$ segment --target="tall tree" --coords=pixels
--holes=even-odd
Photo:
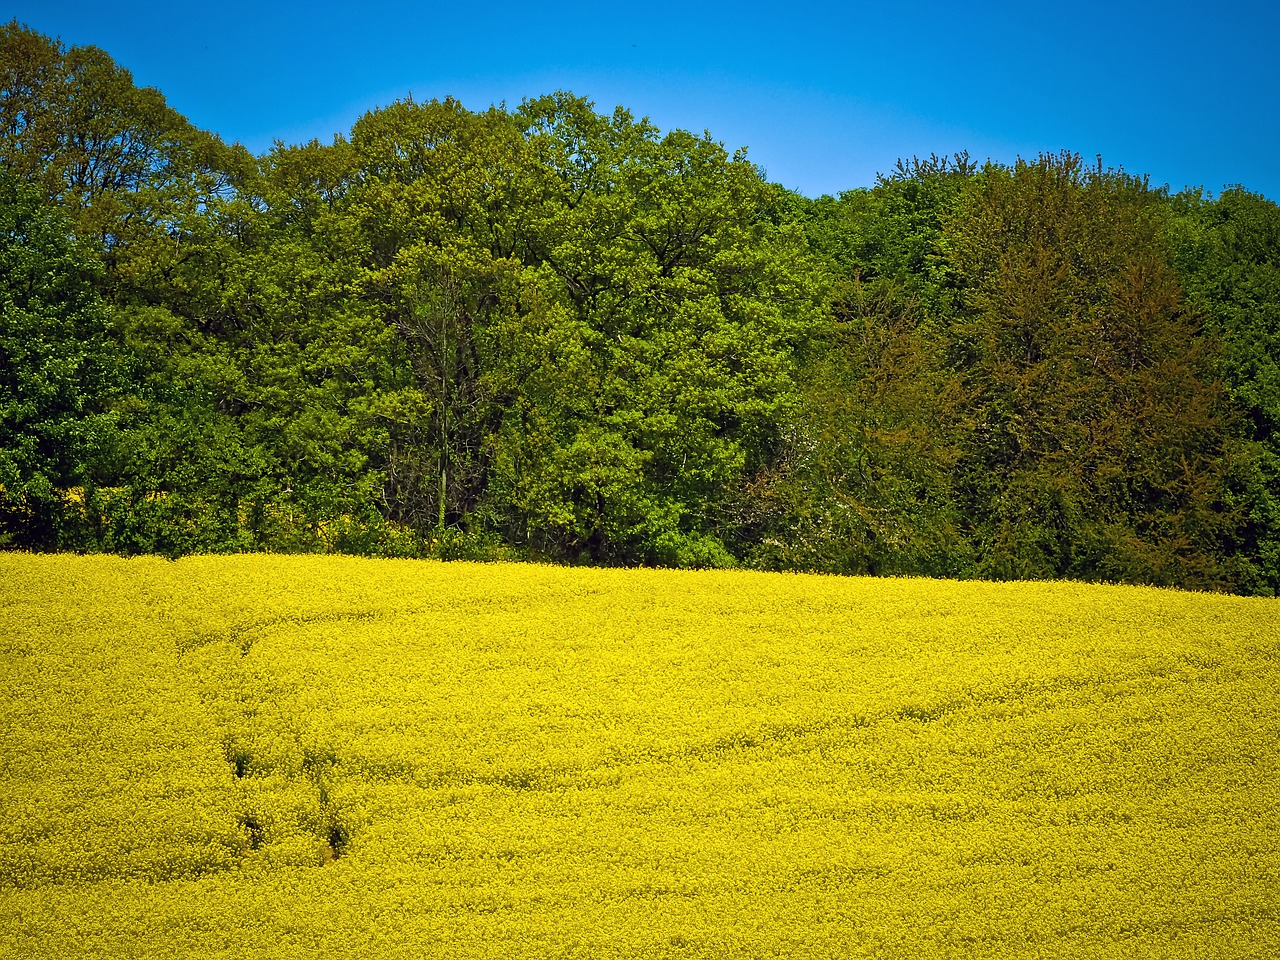
[[[956,328],[964,381],[972,397],[961,488],[984,572],[999,577],[1069,577],[1134,580],[1218,589],[1232,585],[1232,573],[1222,561],[1223,545],[1233,537],[1237,518],[1227,507],[1225,469],[1231,458],[1228,399],[1213,378],[1212,343],[1201,336],[1195,315],[1187,308],[1162,244],[1163,195],[1132,176],[1084,166],[1077,155],[1063,154],[981,171],[965,206],[947,221],[944,240],[964,283],[964,312]]]
[[[91,493],[114,441],[115,423],[111,402],[119,393],[120,361],[109,333],[109,309],[95,291],[96,266],[92,257],[70,237],[66,220],[33,188],[4,173],[0,175],[0,544],[37,548],[78,545],[79,504]]]
[[[387,502],[393,518],[421,530],[478,526],[475,515],[488,481],[486,439],[494,429],[494,413],[482,378],[487,367],[484,334],[495,312],[512,309],[516,296],[509,283],[522,266],[515,253],[525,142],[509,114],[495,108],[474,114],[452,100],[420,104],[407,100],[363,116],[352,132],[352,147],[360,178],[351,209],[367,253],[363,290],[398,336],[412,379],[412,388],[400,392],[388,466]]]
[[[519,115],[538,165],[525,229],[529,303],[538,307],[538,320],[511,330],[518,340],[502,351],[501,390],[518,399],[505,415],[495,452],[495,491],[557,550],[605,560],[678,564],[732,563],[729,545],[737,534],[736,505],[746,481],[763,467],[778,439],[781,410],[793,397],[791,356],[817,317],[816,268],[800,231],[783,220],[784,195],[763,181],[743,153],[731,154],[709,137],[678,131],[665,135],[621,110],[603,117],[582,99],[560,94],[523,104]]]
[[[962,575],[971,569],[951,479],[958,454],[958,426],[963,395],[955,376],[946,366],[948,324],[954,298],[954,268],[942,253],[942,222],[957,204],[973,169],[966,154],[902,162],[873,188],[820,199],[797,211],[816,251],[824,258],[830,276],[828,322],[801,357],[801,401],[788,421],[787,442],[776,466],[752,488],[761,514],[757,563],[844,573],[920,573]]]
[[[1238,187],[1224,191],[1215,201],[1198,192],[1173,197],[1175,219],[1171,229],[1180,274],[1191,298],[1223,343],[1220,371],[1240,412],[1239,431],[1247,450],[1246,467],[1235,480],[1235,497],[1245,514],[1245,525],[1240,534],[1239,554],[1252,564],[1251,590],[1272,595],[1280,591],[1280,204]]]

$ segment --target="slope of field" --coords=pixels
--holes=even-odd
[[[1256,957],[1280,955],[1280,605],[1273,601],[1067,584],[985,584],[707,572],[625,571],[264,556],[163,560],[0,555],[0,957]]]

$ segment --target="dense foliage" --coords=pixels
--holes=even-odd
[[[455,101],[401,102],[370,112],[331,144],[280,145],[258,158],[194,127],[98,49],[64,46],[14,23],[0,28],[0,361],[0,541],[11,547],[115,552],[336,551],[389,555],[522,556],[584,562],[1146,582],[1264,594],[1280,590],[1280,207],[1243,189],[1178,195],[1065,152],[1005,166],[959,157],[902,163],[873,187],[811,201],[767,182],[744,153],[561,93],[474,113]]]

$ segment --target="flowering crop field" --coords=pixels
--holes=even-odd
[[[0,957],[739,958],[780,957],[1268,957],[1280,952],[1280,602],[1126,587],[982,583],[260,556],[160,560],[0,554]]]

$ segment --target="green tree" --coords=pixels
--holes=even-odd
[[[35,549],[79,546],[78,509],[72,501],[72,487],[80,504],[96,484],[101,463],[112,444],[115,425],[112,403],[120,388],[118,357],[110,336],[109,311],[95,290],[96,270],[92,257],[68,236],[68,225],[58,211],[43,201],[38,191],[5,174],[0,175],[0,543]]]
[[[801,356],[801,401],[788,420],[787,441],[776,467],[752,488],[761,517],[756,563],[851,573],[920,573],[959,576],[971,569],[952,479],[957,460],[963,391],[947,364],[949,319],[954,299],[954,269],[942,254],[942,223],[961,197],[973,169],[965,154],[954,158],[903,161],[874,187],[812,202],[797,212],[816,251],[824,258],[829,276],[829,322]]]
[[[1238,424],[1240,439],[1246,448],[1241,471],[1234,479],[1235,497],[1247,520],[1240,533],[1239,554],[1253,566],[1250,590],[1271,595],[1280,590],[1280,205],[1237,186],[1212,201],[1199,192],[1182,194],[1171,200],[1175,215],[1170,229],[1178,270],[1191,300],[1205,314],[1209,328],[1222,340],[1219,370],[1241,414]]]
[[[706,138],[680,132],[664,135],[620,110],[606,117],[581,98],[559,94],[526,103],[515,116],[496,109],[473,115],[456,103],[401,103],[361,118],[351,139],[362,173],[352,215],[363,225],[372,264],[365,287],[397,329],[414,372],[419,400],[398,447],[396,509],[417,527],[439,523],[490,532],[539,553],[607,562],[732,563],[727,543],[738,534],[733,504],[777,437],[778,413],[790,382],[789,346],[801,338],[814,308],[803,236],[781,222],[782,194],[762,181],[753,165]]]
[[[526,102],[518,113],[535,159],[523,226],[525,307],[502,331],[493,381],[498,395],[512,397],[494,445],[494,494],[553,552],[605,561],[695,565],[732,563],[743,488],[767,463],[778,443],[782,411],[794,395],[792,355],[817,317],[816,269],[801,232],[782,215],[786,200],[741,153],[731,155],[709,137],[677,131],[665,135],[621,109],[605,117],[579,98],[564,94]]]
[[[960,489],[984,574],[1004,578],[1070,577],[1151,582],[1201,588],[1227,589],[1235,576],[1225,559],[1238,519],[1225,501],[1231,450],[1228,399],[1213,378],[1213,344],[1200,335],[1195,315],[1186,306],[1162,242],[1164,195],[1122,173],[1085,168],[1076,155],[1064,154],[981,171],[965,204],[946,224],[944,240],[963,282],[964,312],[955,328],[962,377],[971,398]]]
[[[903,291],[881,281],[865,285],[855,277],[833,306],[833,320],[816,339],[801,375],[801,401],[792,415],[785,450],[777,466],[753,490],[766,516],[755,561],[772,568],[817,570],[849,574],[921,574],[959,577],[970,570],[951,478],[959,456],[957,438],[962,394],[943,362],[944,346],[921,322],[919,304]]]
[[[422,531],[469,528],[475,534],[483,525],[475,516],[488,482],[487,439],[495,428],[495,415],[483,377],[490,364],[483,335],[495,313],[513,308],[515,295],[508,280],[522,268],[515,255],[519,181],[525,161],[523,139],[509,114],[495,108],[474,114],[452,100],[419,104],[407,100],[363,116],[352,132],[352,147],[360,175],[351,210],[366,252],[366,271],[360,287],[398,338],[410,379],[397,397],[388,470],[387,502],[393,518]]]

